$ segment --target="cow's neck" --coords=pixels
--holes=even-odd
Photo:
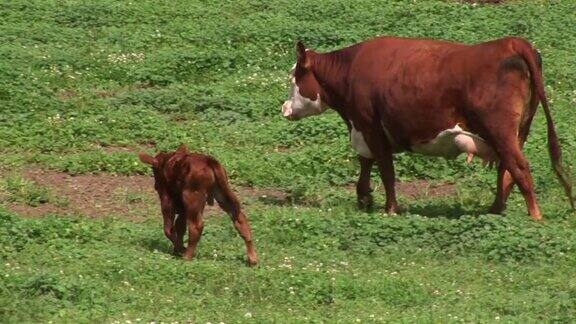
[[[342,114],[345,103],[347,99],[345,96],[348,82],[348,72],[354,51],[350,48],[340,50],[323,54],[316,53],[313,57],[312,70],[317,80],[322,88],[321,98],[328,105]]]

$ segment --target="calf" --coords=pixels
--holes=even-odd
[[[258,258],[252,240],[250,227],[247,217],[242,211],[239,201],[230,188],[225,170],[217,160],[209,156],[189,152],[184,144],[173,153],[159,153],[154,157],[140,152],[139,157],[142,162],[151,166],[154,174],[155,182],[155,188],[159,196],[164,220],[164,233],[173,243],[174,251],[176,255],[183,253],[183,258],[189,260],[193,257],[204,227],[202,215],[206,203],[213,205],[214,199],[218,202],[219,206],[231,216],[235,227],[245,241],[247,252],[248,262],[250,266],[258,264]],[[188,246],[184,249],[183,242],[183,237],[188,227]]]

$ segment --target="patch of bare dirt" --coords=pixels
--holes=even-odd
[[[416,181],[404,182],[398,182],[396,185],[396,189],[399,194],[403,196],[411,199],[430,198],[439,198],[448,197],[456,195],[456,185],[450,183],[432,184],[425,180],[414,180]]]
[[[139,219],[153,207],[153,198],[155,194],[153,184],[153,178],[146,176],[83,175],[75,176],[60,172],[37,169],[24,170],[23,177],[47,188],[56,195],[67,200],[68,204],[64,207],[60,207],[49,204],[43,204],[37,207],[22,205],[9,205],[10,209],[24,216],[42,216],[50,213],[69,214],[80,214],[95,218],[111,215],[124,215],[132,219]]]
[[[34,182],[39,185],[47,188],[56,195],[67,200],[66,206],[58,206],[48,203],[35,207],[23,204],[12,203],[7,205],[8,209],[23,216],[32,217],[39,217],[51,214],[70,215],[77,214],[95,218],[111,216],[121,216],[133,220],[142,220],[148,215],[156,213],[160,216],[160,210],[157,195],[154,189],[154,182],[153,177],[144,175],[126,176],[118,176],[107,174],[91,174],[74,176],[61,172],[39,169],[28,169],[23,172],[23,177]],[[233,189],[243,203],[250,198],[272,204],[282,204],[287,201],[288,195],[280,190],[233,186]],[[205,211],[205,216],[220,215],[226,214],[215,203],[214,207],[207,205]]]
[[[145,90],[149,89],[153,89],[154,87],[146,83],[138,83],[140,84],[136,84],[130,85],[116,89],[108,90],[101,90],[95,91],[96,98],[97,97],[102,99],[106,99],[116,97],[132,91]]]
[[[33,218],[45,216],[51,214],[74,214],[66,211],[66,209],[50,204],[42,204],[35,207],[24,204],[18,203],[10,203],[6,205],[9,210],[19,215]]]
[[[156,148],[156,143],[151,142],[147,142],[136,146],[127,146],[107,145],[99,143],[93,143],[92,146],[99,149],[103,150],[106,154],[123,153],[130,153],[137,154],[141,152],[146,151],[152,150]]]
[[[447,183],[432,183],[426,180],[413,180],[415,181],[403,182],[396,181],[395,185],[397,195],[412,199],[433,198],[443,198],[456,195],[457,191],[455,184]],[[349,190],[354,191],[355,189],[355,184],[351,184],[347,186]],[[384,188],[382,185],[379,190],[380,191],[384,192]]]
[[[35,207],[24,204],[12,203],[7,205],[9,210],[26,217],[40,217],[48,214],[71,215],[83,215],[94,218],[113,216],[121,216],[135,221],[142,220],[157,213],[160,218],[160,211],[158,199],[155,191],[153,177],[144,175],[124,176],[118,176],[107,174],[91,174],[74,176],[61,172],[39,169],[28,169],[23,172],[23,177],[49,189],[54,195],[67,200],[67,204],[58,206],[50,203],[40,205]],[[433,184],[423,179],[409,182],[398,182],[396,186],[398,194],[407,198],[413,199],[449,197],[456,194],[456,185],[447,183],[441,184]],[[283,205],[289,203],[290,197],[288,193],[274,188],[258,188],[233,186],[233,189],[243,204],[256,200],[271,205]],[[209,216],[226,214],[216,205],[206,206],[205,215]],[[349,185],[348,190],[354,190],[354,185]]]
[[[504,0],[462,0],[460,1],[464,3],[475,4],[502,4],[506,1]]]
[[[59,101],[67,101],[77,96],[78,95],[76,91],[67,89],[66,90],[62,90],[57,93],[56,96]]]

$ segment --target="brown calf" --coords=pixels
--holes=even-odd
[[[213,204],[215,198],[219,206],[231,216],[235,227],[245,241],[247,252],[248,264],[252,266],[258,264],[258,258],[253,244],[249,222],[242,210],[239,201],[230,188],[225,170],[217,160],[209,156],[189,152],[184,144],[173,153],[159,153],[154,157],[140,152],[139,157],[142,162],[151,165],[155,180],[155,188],[159,195],[164,222],[164,234],[172,241],[174,248],[174,254],[182,253],[185,259],[190,260],[194,255],[204,227],[202,215],[206,203]],[[183,245],[183,238],[187,228],[189,236],[187,249]]]

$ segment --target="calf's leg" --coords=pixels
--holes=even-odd
[[[177,231],[174,230],[174,222],[176,214],[173,202],[171,198],[167,195],[160,197],[161,205],[161,209],[163,216],[163,227],[165,236],[171,241],[175,250],[178,245],[177,236]]]
[[[176,219],[175,223],[174,230],[176,234],[175,240],[176,242],[174,246],[173,254],[175,255],[179,255],[184,252],[185,249],[183,245],[183,241],[184,235],[186,231],[186,217],[185,213],[180,213]]]
[[[207,196],[204,192],[185,190],[182,195],[185,211],[184,213],[188,230],[188,245],[182,257],[187,260],[191,260],[195,254],[196,248],[202,234],[204,226],[202,215],[202,213],[206,203]]]
[[[240,204],[237,198],[229,188],[220,188],[216,190],[215,197],[220,207],[231,216],[234,226],[245,242],[247,252],[248,264],[251,266],[258,264],[258,258],[252,239],[251,230],[248,219],[244,213],[242,212]]]

